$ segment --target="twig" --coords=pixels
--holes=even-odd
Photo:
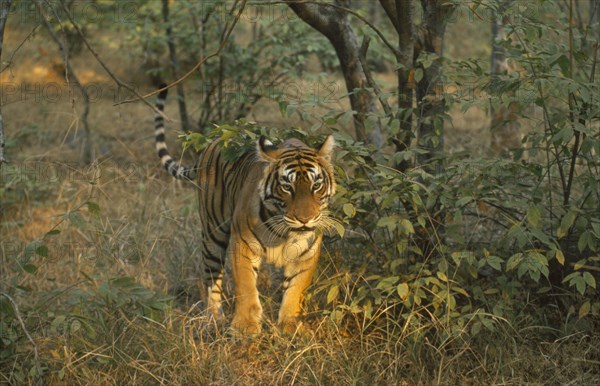
[[[4,149],[5,145],[4,134],[4,128],[3,119],[1,111],[0,112],[0,168],[2,164],[6,162],[4,158]]]
[[[44,16],[43,22],[46,29],[52,39],[58,46],[63,55],[63,61],[66,67],[67,72],[66,77],[67,82],[70,83],[69,77],[72,77],[73,82],[82,94],[84,107],[80,118],[83,128],[85,139],[84,137],[83,154],[84,162],[89,164],[92,160],[90,131],[88,121],[90,106],[90,99],[87,90],[84,88],[70,63],[69,58],[68,48],[53,30],[53,29],[49,21]],[[52,10],[60,24],[61,30],[64,34],[64,28],[57,14]],[[41,15],[43,10],[42,1],[38,0],[38,7]],[[73,98],[73,109],[75,110]]]
[[[364,73],[366,77],[368,83],[371,88],[373,88],[382,107],[387,117],[392,117],[391,109],[388,103],[383,99],[381,90],[376,83],[373,78],[367,66],[366,55],[370,42],[370,38],[365,34],[360,50],[359,55],[359,59],[363,68]]]
[[[212,58],[219,55],[229,40],[229,38],[233,30],[240,18],[247,2],[247,0],[243,0],[240,8],[233,22],[224,35],[219,47],[216,51],[200,60],[196,65],[180,78],[160,89],[154,91],[141,97],[138,93],[134,93],[138,99],[129,99],[115,103],[115,106],[122,104],[134,102],[142,99],[146,104],[150,104],[145,99],[157,94],[162,91],[166,90],[180,83],[186,79],[203,65],[207,61]],[[158,111],[153,107],[155,111]]]
[[[6,65],[0,69],[0,73],[4,72],[7,69],[11,67],[13,59],[15,55],[21,48],[28,39],[34,34],[37,29],[42,24],[38,24],[32,29],[24,39],[20,42],[18,46],[14,49],[9,58],[6,62]]]
[[[165,115],[157,109],[154,105],[149,102],[144,98],[132,87],[131,87],[119,79],[102,60],[99,55],[96,51],[91,45],[88,41],[78,25],[74,20],[71,14],[64,3],[65,2],[59,2],[65,14],[73,26],[80,36],[85,45],[105,71],[115,82],[119,88],[124,88],[128,90],[133,93],[136,97],[158,114]],[[44,1],[51,7],[47,0]]]
[[[37,345],[29,333],[21,316],[18,305],[15,301],[11,296],[4,292],[0,292],[0,296],[1,295],[8,299],[11,303],[13,307],[16,317],[19,322],[24,333],[31,344],[33,346],[35,363],[37,375],[38,377],[41,376],[41,370],[39,364],[39,355]]]

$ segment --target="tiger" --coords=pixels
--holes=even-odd
[[[231,325],[234,331],[252,335],[260,333],[262,328],[262,308],[257,287],[257,278],[260,266],[265,261],[283,269],[283,295],[278,314],[277,327],[285,333],[293,333],[303,328],[301,318],[303,295],[310,283],[318,262],[324,231],[332,226],[334,221],[327,208],[336,190],[332,160],[335,143],[333,135],[329,135],[317,148],[311,148],[297,138],[288,139],[277,146],[261,135],[254,148],[235,160],[226,160],[215,141],[199,153],[195,166],[183,165],[172,157],[167,149],[163,114],[167,93],[166,87],[159,94],[156,101],[155,130],[155,146],[162,165],[170,175],[178,179],[195,182],[198,193],[200,228],[200,254],[207,309],[217,321],[223,321],[223,273],[227,259],[231,259],[234,289],[234,310]]]

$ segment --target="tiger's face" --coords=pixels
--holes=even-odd
[[[333,220],[328,215],[327,207],[330,199],[335,192],[335,183],[331,161],[331,157],[334,144],[333,136],[329,136],[322,145],[315,149],[307,147],[304,143],[296,139],[288,140],[278,147],[263,138],[258,141],[257,151],[261,160],[268,162],[263,178],[259,186],[262,207],[260,215],[262,221],[276,233],[299,232],[309,232],[319,228],[328,228]]]

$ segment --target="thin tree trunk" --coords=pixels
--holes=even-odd
[[[81,83],[70,63],[69,56],[68,47],[66,43],[58,37],[52,26],[46,17],[42,16],[43,23],[48,33],[52,39],[58,46],[62,54],[66,70],[65,77],[68,83],[72,82],[81,93],[83,100],[83,111],[80,116],[80,120],[83,133],[82,156],[83,163],[89,164],[95,159],[92,151],[91,132],[89,127],[88,118],[90,107],[90,99],[86,89]],[[38,0],[38,8],[41,14],[44,14],[44,7],[42,1]]]
[[[2,57],[4,37],[4,32],[9,12],[11,5],[11,0],[0,0],[0,63],[2,63]],[[2,112],[2,102],[0,99],[0,169],[5,161],[4,156],[5,139],[4,132],[4,122]]]
[[[166,28],[167,43],[169,51],[170,64],[172,75],[175,80],[179,78],[179,67],[176,54],[176,48],[172,31],[172,24],[169,19],[169,0],[162,0],[162,13]],[[181,122],[181,127],[184,132],[188,132],[191,131],[191,127],[189,118],[187,112],[183,83],[179,82],[176,86],[178,104]]]
[[[520,145],[518,118],[517,112],[519,107],[517,103],[513,102],[508,106],[502,106],[498,108],[491,107],[491,124],[490,128],[491,134],[491,149],[493,153],[498,155],[506,152],[512,148],[515,148]],[[513,0],[503,0],[500,2],[499,12],[493,14],[492,25],[492,47],[491,70],[491,80],[492,84],[501,76],[509,73],[510,69],[507,61],[505,49],[498,42],[505,38],[505,27],[510,21],[504,13],[506,9]]]
[[[591,25],[595,25],[595,37],[596,41],[600,41],[600,0],[592,0],[590,4],[590,20],[588,24],[591,26]]]
[[[396,118],[400,121],[400,127],[399,131],[392,139],[397,153],[405,151],[410,147],[411,142],[414,137],[413,128],[413,121],[414,116],[411,110],[413,108],[415,84],[413,77],[414,71],[415,30],[414,26],[415,8],[414,0],[379,0],[382,7],[395,28],[398,35],[398,50],[396,59],[398,66],[398,85],[397,85],[399,114]],[[407,159],[398,162],[395,166],[399,171],[405,171],[410,167],[410,163]]]
[[[445,110],[444,100],[440,98],[441,92],[440,88],[441,84],[442,67],[440,61],[434,60],[430,66],[423,71],[423,78],[417,83],[417,101],[419,112],[419,119],[417,131],[418,142],[421,149],[425,149],[426,153],[417,155],[417,164],[425,166],[431,172],[437,173],[441,172],[443,165],[441,161],[436,161],[432,166],[432,162],[442,155],[444,146],[443,117]],[[423,20],[419,42],[416,47],[415,60],[423,53],[433,54],[440,58],[443,56],[443,42],[448,16],[454,9],[451,3],[444,0],[421,0],[423,12]]]

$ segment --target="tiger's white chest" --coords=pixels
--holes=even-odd
[[[283,267],[290,263],[299,262],[310,258],[315,255],[316,249],[318,249],[320,243],[316,241],[316,235],[312,232],[304,232],[300,233],[290,233],[289,237],[281,244],[274,246],[267,247],[265,253],[266,261],[279,267]]]

